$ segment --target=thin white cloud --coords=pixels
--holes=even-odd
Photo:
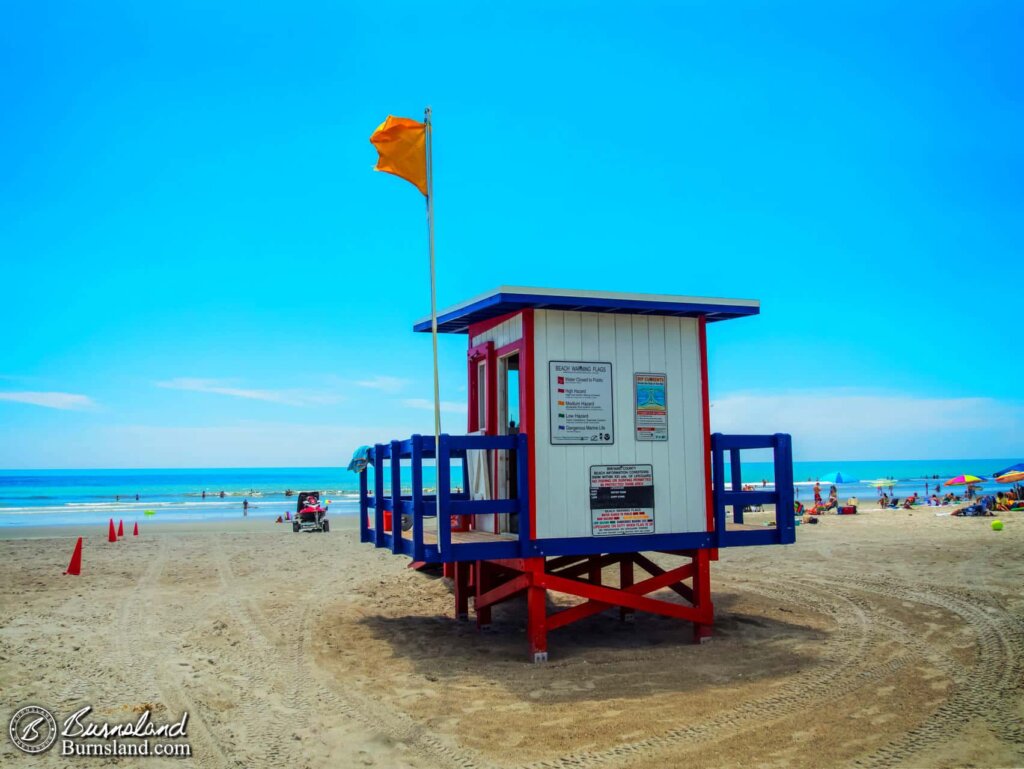
[[[79,394],[60,392],[22,391],[18,392],[0,392],[0,400],[29,404],[42,407],[61,410],[89,410],[97,408],[97,404],[88,396]]]
[[[793,437],[796,458],[813,459],[955,458],[1017,455],[1024,444],[1024,404],[987,398],[933,398],[891,393],[881,394],[842,390],[810,390],[775,394],[755,393],[735,393],[714,399],[711,414],[712,430],[716,432],[752,434],[790,433]]]
[[[401,400],[402,405],[410,408],[433,411],[435,403],[431,400],[420,398],[412,398]],[[467,410],[467,404],[463,402],[440,401],[440,411],[448,413],[458,413],[465,414]]]
[[[338,481],[344,476],[339,469],[347,466],[353,451],[359,445],[404,438],[422,430],[422,425],[353,426],[345,424],[314,424],[275,422],[248,422],[218,426],[190,426],[126,425],[86,428],[71,424],[58,427],[57,440],[53,433],[22,427],[10,427],[0,422],[0,468],[41,467],[331,467],[339,468]]]
[[[264,401],[294,406],[326,405],[339,402],[344,399],[342,395],[332,392],[297,389],[282,389],[276,390],[244,388],[235,386],[229,381],[212,379],[190,378],[183,377],[154,383],[157,387],[221,395],[225,396]]]
[[[385,376],[376,376],[370,379],[355,382],[358,386],[370,389],[378,390],[386,393],[393,394],[399,392],[408,384],[408,380],[395,377]]]

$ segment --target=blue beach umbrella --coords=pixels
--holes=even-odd
[[[1024,463],[1019,463],[1003,469],[997,472],[992,473],[992,477],[998,477],[1009,473],[1014,472],[1024,471]]]
[[[820,482],[832,484],[842,484],[859,483],[858,479],[853,477],[848,474],[844,474],[840,471],[836,471],[824,475],[820,477]]]

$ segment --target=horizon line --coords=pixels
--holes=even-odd
[[[252,466],[146,466],[124,467],[12,467],[0,468],[0,473],[17,472],[64,472],[93,471],[212,470],[234,471],[241,470],[288,470],[303,469],[336,470],[348,471],[344,465],[254,465]],[[1013,460],[1018,458],[1012,455],[1003,457],[971,457],[880,459],[793,459],[794,463],[833,463],[837,464],[859,462],[871,462],[875,463],[892,462],[983,462]],[[770,459],[747,461],[761,463],[771,463]]]

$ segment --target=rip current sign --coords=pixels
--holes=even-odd
[[[590,467],[590,505],[592,521],[592,536],[605,536],[655,533],[653,465],[596,465]]]
[[[554,445],[604,445],[614,443],[612,376],[612,364],[607,362],[549,361],[550,429],[550,443]]]
[[[667,377],[664,373],[634,373],[635,435],[636,441],[668,441],[668,414],[666,393]]]

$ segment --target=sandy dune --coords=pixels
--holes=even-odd
[[[493,631],[480,636],[471,623],[455,624],[449,587],[442,579],[405,569],[407,561],[356,543],[355,520],[338,519],[328,535],[295,535],[283,526],[256,520],[188,526],[143,524],[143,537],[109,545],[100,531],[41,530],[7,533],[0,545],[0,683],[4,723],[21,704],[40,704],[64,714],[89,703],[99,717],[125,721],[146,704],[169,719],[189,710],[192,759],[134,759],[145,766],[254,767],[617,767],[1024,766],[1024,518],[994,533],[985,519],[952,519],[923,510],[822,518],[821,525],[800,527],[796,546],[725,551],[712,573],[718,625],[713,643],[693,647],[688,626],[642,614],[629,626],[610,614],[552,633],[549,665],[525,663],[524,606],[514,602],[496,610]],[[88,534],[82,577],[62,576],[76,534]],[[0,740],[0,764],[22,759],[6,737]],[[50,751],[33,766],[81,765]],[[116,765],[111,759],[90,758],[89,766]]]

